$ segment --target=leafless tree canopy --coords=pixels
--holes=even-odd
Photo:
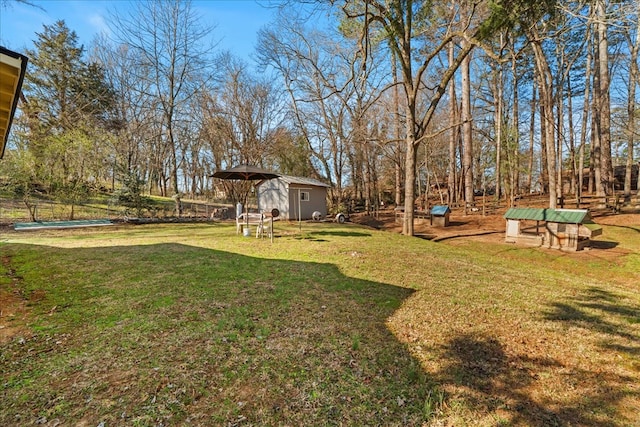
[[[438,202],[472,208],[479,194],[510,204],[521,195],[533,192],[547,193],[551,207],[568,195],[580,197],[589,192],[605,196],[620,190],[628,200],[638,192],[636,157],[639,14],[637,2],[596,0],[590,2],[516,1],[439,3],[435,2],[362,0],[265,4],[274,14],[273,22],[259,31],[252,61],[219,50],[214,42],[224,36],[200,17],[192,2],[136,2],[130,13],[111,15],[112,37],[95,39],[86,51],[64,23],[37,34],[36,59],[65,51],[74,60],[67,65],[84,77],[68,88],[54,87],[56,67],[43,67],[27,76],[23,100],[25,112],[7,152],[12,170],[26,170],[24,161],[39,165],[34,176],[21,176],[75,195],[82,188],[94,187],[117,191],[126,176],[139,176],[145,193],[176,197],[176,211],[183,196],[215,199],[222,184],[209,178],[215,170],[249,162],[284,173],[314,177],[330,184],[330,206],[337,211],[359,206],[368,211],[395,203],[405,210],[404,234],[413,234],[413,212]],[[61,106],[60,114],[41,106]]]

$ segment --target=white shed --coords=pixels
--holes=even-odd
[[[304,220],[311,219],[314,212],[319,212],[323,218],[327,216],[327,190],[330,186],[317,180],[309,178],[281,175],[280,177],[260,182],[256,187],[258,209],[265,212],[269,212],[275,208],[279,210],[281,218],[287,220]]]

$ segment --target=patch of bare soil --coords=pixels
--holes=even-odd
[[[26,305],[26,299],[21,295],[18,285],[20,280],[11,267],[11,262],[10,257],[3,255],[0,260],[3,267],[3,274],[5,277],[0,282],[0,344],[5,343],[26,330],[22,321],[28,313],[28,309]]]
[[[506,223],[503,216],[507,208],[495,209],[489,214],[484,214],[480,211],[464,213],[461,209],[452,211],[448,227],[433,226],[428,218],[416,217],[414,224],[414,236],[434,241],[449,241],[454,242],[460,239],[471,239],[475,241],[497,243],[503,243]],[[363,214],[351,215],[350,220],[355,223],[381,230],[402,233],[402,219],[392,210],[384,210],[375,216]],[[640,213],[627,213],[615,214],[599,212],[593,214],[593,218],[596,223],[604,225],[629,226],[640,224]],[[593,256],[602,257],[604,252],[613,257],[626,254],[621,250],[609,250],[611,242],[602,241],[597,239],[591,243],[591,250],[577,252],[577,256]]]
[[[470,213],[466,215],[461,211],[454,210],[451,214],[449,220],[449,225],[445,227],[433,226],[428,218],[419,216],[414,219],[414,234],[418,237],[439,241],[464,237],[496,242],[504,239],[505,222],[502,211],[486,215],[479,212]],[[377,216],[360,214],[350,216],[352,222],[378,229],[393,232],[402,233],[402,218],[391,210],[381,211]]]
[[[640,213],[622,213],[620,214],[605,214],[599,215],[594,217],[594,221],[602,225],[629,226],[634,225],[638,225],[640,222]]]

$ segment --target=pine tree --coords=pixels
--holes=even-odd
[[[29,150],[34,159],[37,178],[42,182],[49,193],[56,198],[73,204],[88,195],[94,182],[102,175],[101,142],[105,137],[106,119],[113,101],[112,92],[105,83],[102,70],[99,65],[86,63],[84,59],[84,47],[79,45],[76,33],[68,28],[64,21],[58,21],[51,25],[45,25],[34,44],[35,50],[26,52],[31,59],[23,90],[25,95],[24,120],[27,131],[23,136],[25,140],[24,148]]]

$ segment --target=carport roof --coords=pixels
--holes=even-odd
[[[3,157],[10,129],[17,105],[27,64],[28,58],[25,56],[0,46],[0,159]]]
[[[541,208],[509,208],[503,217],[506,219],[543,221],[549,222],[575,224],[592,223],[588,210],[580,209],[563,209]]]

